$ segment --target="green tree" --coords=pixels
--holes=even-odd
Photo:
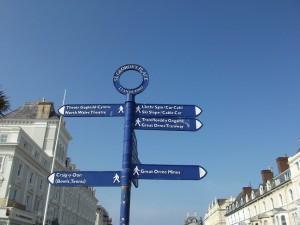
[[[0,115],[3,115],[3,113],[10,109],[10,103],[8,98],[3,91],[3,90],[0,89]]]

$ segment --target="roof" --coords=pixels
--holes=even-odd
[[[2,118],[7,119],[36,119],[37,117],[38,107],[39,103],[42,103],[42,101],[36,101],[34,102],[28,102],[26,103],[22,106],[3,116]],[[52,102],[49,102],[50,105],[51,103],[51,109],[49,117],[49,119],[52,119],[59,118],[59,114],[56,113]]]

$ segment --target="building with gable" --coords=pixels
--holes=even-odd
[[[56,113],[52,102],[38,101],[28,103],[9,113],[0,117],[0,225],[37,225],[42,224],[48,187],[48,183],[47,178],[50,174],[52,161],[54,156],[54,150],[57,142],[57,148],[55,162],[55,171],[61,170],[76,171],[76,166],[72,164],[67,156],[68,144],[72,138],[65,126],[64,121],[60,127],[59,122],[60,116]],[[75,224],[86,225],[95,225],[97,200],[95,196],[95,190],[90,187],[61,187],[51,186],[51,190],[46,223],[48,225],[52,224],[69,225]]]
[[[286,157],[278,157],[276,161],[278,169],[278,175],[274,176],[271,170],[261,170],[262,182],[256,190],[250,187],[244,187],[242,192],[238,196],[235,201],[227,207],[226,220],[228,225],[237,224],[243,224],[260,225],[258,224],[268,225],[272,224],[285,225],[289,224],[294,225],[298,224],[299,219],[298,218],[299,213],[297,209],[296,199],[299,192],[299,185],[296,189],[291,178],[291,170],[289,167],[289,158],[285,156]],[[291,167],[295,166],[291,162]],[[297,171],[294,171],[297,175]],[[296,156],[299,158],[300,155]]]
[[[226,220],[225,216],[226,212],[226,207],[233,202],[234,202],[235,198],[231,197],[227,199],[216,199],[209,205],[207,213],[205,215],[203,220],[205,225],[226,225]]]

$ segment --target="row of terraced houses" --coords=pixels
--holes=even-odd
[[[300,150],[296,154],[290,157],[286,156],[276,158],[278,174],[274,175],[273,171],[269,169],[261,171],[262,182],[257,188],[247,187],[242,187],[242,191],[235,197],[231,197],[226,199],[215,199],[209,206],[207,212],[204,217],[204,221],[205,225],[300,225]]]
[[[63,121],[59,127],[60,116],[55,112],[53,102],[40,101],[26,103],[22,106],[5,115],[1,115],[0,120],[0,225],[39,225],[43,223],[44,219],[46,200],[49,185],[47,179],[50,173],[54,155],[56,155],[55,159],[54,170],[77,171],[76,165],[72,163],[68,155],[68,146],[69,142],[72,138]],[[98,204],[98,200],[95,196],[95,190],[91,187],[59,187],[51,186],[47,213],[45,219],[47,225],[111,225],[111,220],[108,213],[104,207]],[[56,154],[53,153],[56,148]]]

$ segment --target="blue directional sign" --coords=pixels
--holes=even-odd
[[[135,113],[136,116],[153,117],[179,117],[192,118],[196,117],[200,114],[202,110],[197,106],[193,105],[180,105],[160,104],[136,104],[136,108]]]
[[[58,109],[60,114],[66,117],[111,117],[124,116],[124,104],[67,104],[69,105],[64,105]]]
[[[200,166],[196,165],[163,165],[141,164],[136,164],[134,165],[133,166],[133,178],[142,179],[168,180],[199,180],[203,178],[207,173],[205,169]]]
[[[113,186],[117,187],[121,186],[121,172],[119,171],[56,171],[48,176],[48,182],[56,186],[104,186],[113,187]]]
[[[134,128],[136,129],[149,130],[158,130],[179,131],[195,131],[199,130],[202,126],[202,123],[198,120],[191,118],[184,118],[164,117],[159,118],[157,117],[152,117],[154,118],[148,117],[136,117],[135,120]]]

